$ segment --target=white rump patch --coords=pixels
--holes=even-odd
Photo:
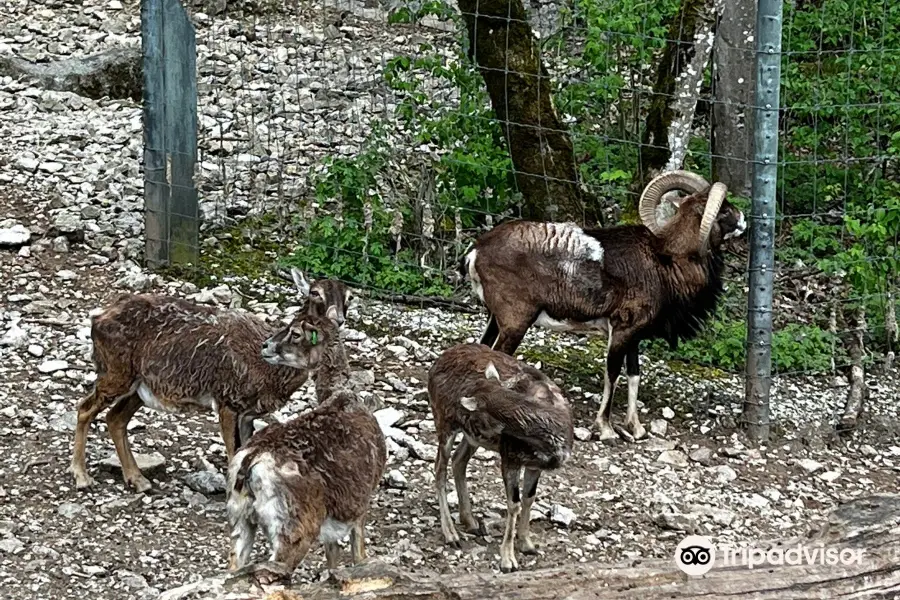
[[[472,249],[466,256],[466,266],[469,278],[473,291],[479,298],[484,303],[484,293],[483,286],[478,275],[475,267],[475,263],[477,255],[477,249]]]
[[[346,538],[350,533],[352,529],[352,524],[338,521],[327,516],[320,529],[318,540],[323,543],[332,542],[339,542]]]
[[[547,233],[547,249],[551,251],[559,251],[570,255],[577,260],[587,260],[603,263],[604,249],[598,240],[586,234],[582,228],[572,223],[546,223]],[[564,265],[564,270],[570,270],[572,266]]]
[[[263,453],[251,466],[247,484],[251,486],[254,497],[254,509],[260,524],[265,530],[270,543],[275,548],[278,535],[286,527],[289,520],[289,514],[285,495],[286,491],[283,481],[283,476],[274,459],[270,453]]]

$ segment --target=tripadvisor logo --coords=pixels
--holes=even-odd
[[[708,537],[691,535],[687,537],[680,542],[676,548],[674,559],[676,566],[686,574],[692,576],[700,576],[705,574],[711,569],[715,562],[715,547]]]
[[[735,548],[726,546],[717,549],[721,557],[721,567],[742,566],[752,569],[761,566],[800,565],[825,565],[829,566],[861,564],[866,550],[855,548],[840,548],[795,544],[795,545]],[[677,567],[686,574],[692,576],[701,576],[709,572],[715,563],[717,550],[709,537],[691,535],[682,540],[676,548],[673,559]]]

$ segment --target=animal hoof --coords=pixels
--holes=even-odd
[[[614,430],[618,435],[621,438],[628,442],[635,442],[635,437],[629,432],[624,428],[618,425],[614,425]]]
[[[75,481],[76,489],[81,490],[86,490],[92,487],[95,483],[94,479],[88,475],[75,475]]]
[[[513,572],[518,571],[519,567],[515,561],[507,565],[501,564],[501,573],[509,573]]]
[[[619,439],[615,429],[605,422],[602,423],[598,422],[594,424],[598,431],[595,436],[598,441],[605,444],[614,443],[618,441]]]
[[[528,544],[530,545],[525,545],[521,546],[519,550],[522,554],[527,555],[538,555],[538,550],[537,546],[533,544]]]
[[[462,545],[460,540],[458,539],[454,539],[456,540],[448,540],[446,543],[449,547],[460,550],[462,549]]]
[[[461,519],[461,525],[463,529],[466,533],[473,534],[479,534],[483,530],[484,526],[483,522],[477,521],[473,518],[467,519]]]
[[[150,491],[153,487],[150,481],[142,476],[129,479],[128,482],[134,489],[138,493],[144,493]]]

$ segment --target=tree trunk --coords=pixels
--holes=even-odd
[[[886,372],[892,369],[895,359],[895,346],[900,339],[896,314],[895,302],[895,298],[892,292],[888,292],[886,296],[885,323],[886,347],[887,345],[884,361],[884,368]]]
[[[856,310],[853,318],[846,320],[851,327],[848,345],[848,350],[850,361],[849,378],[849,387],[844,412],[838,425],[839,430],[850,430],[855,429],[864,407],[864,401],[868,393],[865,377],[864,363],[865,349],[864,340],[867,327],[864,307],[860,305]]]
[[[896,559],[900,550],[900,494],[883,494],[854,499],[836,509],[826,522],[808,536],[771,543],[753,543],[754,549],[780,549],[785,560],[749,567],[744,563],[725,565],[725,552],[717,548],[714,567],[703,577],[689,577],[676,568],[673,558],[632,561],[613,565],[575,563],[502,575],[491,573],[404,573],[376,562],[331,572],[330,581],[276,591],[259,587],[255,568],[236,576],[218,576],[162,593],[159,600],[263,600],[337,600],[345,597],[372,600],[593,600],[620,598],[651,600],[687,598],[729,598],[766,599],[895,598],[900,586],[900,563]],[[796,563],[785,550],[799,547],[820,560]],[[822,549],[849,549],[847,562],[832,561]],[[676,542],[672,542],[673,557]]]
[[[640,162],[642,174],[639,180],[643,183],[659,171],[680,168],[690,139],[691,127],[701,84],[713,44],[716,6],[714,0],[683,0],[681,9],[669,26],[668,43],[661,57],[653,89],[653,93],[642,139]]]
[[[721,15],[716,31],[713,89],[712,134],[713,173],[715,180],[725,183],[731,192],[745,198],[751,196],[753,111],[756,66],[754,33],[757,13],[757,4],[755,0],[723,0]]]
[[[579,182],[572,142],[552,103],[549,76],[541,61],[540,48],[530,27],[522,0],[459,0],[459,7],[465,20],[469,43],[469,56],[477,66],[483,78],[495,112],[501,123],[515,169],[517,186],[523,197],[523,217],[546,220],[568,220],[589,224],[599,222],[599,212],[594,201],[589,201]]]

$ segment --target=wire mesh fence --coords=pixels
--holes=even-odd
[[[809,375],[833,380],[836,399],[853,387],[854,367],[871,370],[889,364],[897,341],[900,115],[900,8],[887,0],[784,2],[779,79],[758,78],[756,3],[739,0],[564,0],[556,2],[405,0],[390,4],[335,0],[287,2],[199,0],[187,6],[197,29],[198,155],[196,178],[200,208],[201,269],[209,273],[251,275],[270,262],[293,264],[319,277],[335,277],[377,293],[426,302],[468,303],[469,292],[456,275],[459,261],[474,238],[505,218],[554,218],[604,226],[637,221],[636,199],[649,177],[660,170],[685,168],[727,183],[735,203],[750,215],[753,176],[758,84],[780,89],[777,124],[775,259],[771,349],[775,377]],[[645,348],[652,355],[743,373],[747,356],[749,244],[744,237],[728,247],[726,297],[701,337],[673,351],[656,342]]]

